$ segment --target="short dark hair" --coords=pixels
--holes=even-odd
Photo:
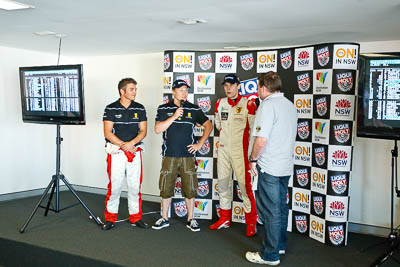
[[[136,86],[137,84],[137,83],[135,79],[131,78],[125,78],[121,80],[120,80],[118,84],[118,91],[121,96],[120,90],[123,89],[125,90],[127,85],[131,83],[135,84]]]
[[[258,78],[260,88],[261,87],[266,86],[269,92],[274,93],[278,91],[281,91],[282,86],[282,82],[278,73],[271,71],[268,72],[263,74],[261,74]]]

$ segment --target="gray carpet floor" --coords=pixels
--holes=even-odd
[[[186,228],[185,220],[171,219],[171,227],[156,231],[152,229],[145,230],[130,226],[127,222],[120,223],[112,230],[104,232],[91,220],[82,206],[76,206],[56,214],[52,212],[45,218],[43,209],[39,209],[24,234],[18,232],[33,209],[39,197],[27,198],[0,202],[0,238],[71,255],[105,263],[129,266],[257,266],[246,261],[244,257],[246,251],[258,251],[262,240],[262,228],[259,228],[259,234],[253,238],[246,238],[245,233],[245,226],[241,224],[233,224],[231,228],[218,231],[207,230],[211,221],[204,220],[200,221],[201,231],[197,233],[192,232]],[[377,246],[363,253],[359,252],[364,248],[385,240],[381,237],[349,233],[348,246],[343,248],[334,248],[297,234],[289,233],[287,255],[281,257],[281,266],[368,266],[385,251],[385,246]],[[104,196],[100,195],[78,192],[79,195],[96,216],[103,217],[104,201]],[[69,191],[61,192],[60,208],[77,202]],[[160,211],[159,203],[143,202],[143,212]],[[120,218],[128,218],[126,199],[122,198],[120,206]],[[151,224],[160,217],[157,213],[144,215],[144,220]],[[78,266],[73,264],[67,264],[68,257],[61,257],[53,265],[62,265],[60,261],[69,266]],[[394,260],[390,259],[381,266],[399,266]],[[13,257],[21,257],[21,266],[27,266],[23,263],[24,253],[19,253]],[[400,260],[400,255],[397,250],[395,257]],[[42,266],[48,265],[48,261]]]

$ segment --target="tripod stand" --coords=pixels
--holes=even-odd
[[[60,134],[60,124],[57,124],[56,150],[56,174],[52,176],[52,179],[39,200],[30,216],[28,218],[23,226],[18,232],[23,233],[35,214],[39,207],[44,208],[45,212],[44,216],[47,216],[49,210],[54,211],[52,212],[58,213],[63,210],[77,205],[80,203],[95,221],[99,225],[103,224],[101,222],[91,211],[79,197],[74,189],[71,184],[67,181],[65,177],[60,171],[61,146],[63,139]],[[61,179],[63,182],[79,202],[71,206],[60,209],[59,204],[59,185]],[[48,192],[52,186],[52,190],[46,207],[40,205],[46,196]],[[54,193],[55,191],[55,208],[50,208],[50,207]]]
[[[400,197],[400,192],[397,185],[397,163],[398,153],[397,140],[394,140],[394,148],[391,152],[391,196],[391,229],[387,239],[384,243],[389,244],[389,248],[370,265],[373,266],[378,266],[386,261],[390,257],[392,256],[395,250],[399,248],[400,242],[400,238],[397,232],[394,231],[393,223],[394,219],[394,191],[396,191],[397,196]],[[398,260],[392,257],[393,260],[400,264]],[[394,184],[395,179],[396,181],[396,188]]]

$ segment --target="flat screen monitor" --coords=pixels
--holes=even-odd
[[[44,66],[20,67],[19,71],[20,77],[20,83],[22,110],[22,117],[24,122],[33,123],[58,124],[85,124],[84,92],[83,85],[83,72],[82,65],[60,65],[56,66]]]
[[[358,101],[357,136],[362,137],[396,140],[400,140],[400,53],[392,53],[388,54],[366,54],[360,56],[358,92]]]

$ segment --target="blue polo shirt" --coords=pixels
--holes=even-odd
[[[196,123],[202,125],[209,119],[202,111],[200,107],[189,102],[185,102],[183,108],[184,110],[182,118],[174,121],[167,130],[166,129],[163,133],[162,155],[165,157],[194,157],[194,154],[189,153],[187,145],[194,144],[194,128]],[[156,121],[162,122],[172,116],[178,108],[172,100],[171,102],[159,106],[157,110]]]

